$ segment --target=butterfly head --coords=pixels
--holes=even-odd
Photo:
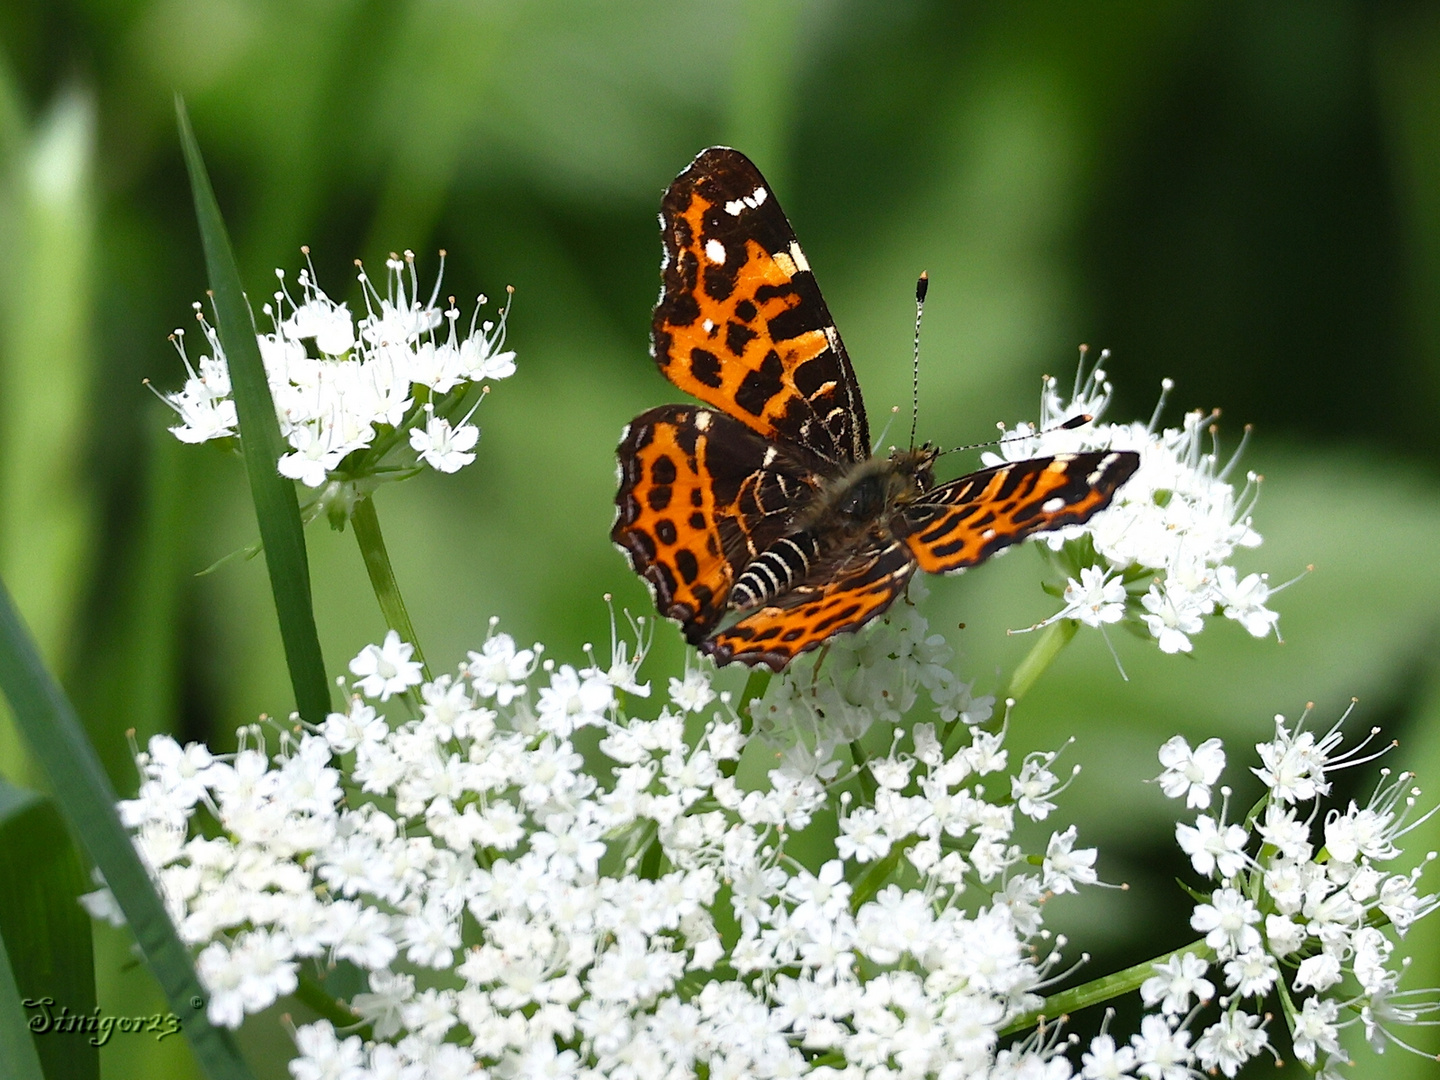
[[[939,448],[927,442],[917,447],[893,449],[887,462],[888,470],[895,478],[893,497],[895,502],[906,502],[935,486],[934,465],[940,453]]]

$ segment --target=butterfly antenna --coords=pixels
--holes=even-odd
[[[979,448],[1004,444],[1010,442],[1036,438],[1057,431],[1074,429],[1092,421],[1095,417],[1090,414],[1079,414],[1043,430],[1025,434],[1017,434],[993,440],[960,446],[942,452],[942,455]],[[996,425],[1001,427],[1003,431],[1003,425]]]
[[[925,300],[928,289],[928,272],[922,271],[916,283],[916,311],[914,337],[912,392],[912,425],[909,444],[912,451],[915,445],[915,439],[918,421],[918,392],[920,333]]]

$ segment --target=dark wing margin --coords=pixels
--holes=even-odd
[[[640,414],[626,429],[617,452],[620,472],[612,539],[627,556],[635,572],[651,587],[659,613],[681,623],[688,642],[698,644],[721,621],[738,570],[785,533],[796,500],[818,482],[744,426],[713,410],[694,405],[664,405]]]
[[[832,567],[777,598],[777,602],[750,614],[701,643],[699,650],[713,657],[719,666],[735,661],[751,666],[763,664],[778,672],[799,654],[814,649],[839,633],[857,629],[886,610],[906,586],[915,569],[915,561],[903,542],[894,540],[850,556],[842,566]]]
[[[792,228],[759,170],[741,152],[719,146],[702,152],[672,183],[662,200],[662,290],[652,323],[652,353],[662,373],[678,387],[723,411],[767,439],[800,446],[833,463],[856,462],[869,456],[869,432],[861,394],[850,360]]]
[[[976,472],[930,490],[919,501],[903,508],[902,519],[909,533],[904,540],[921,569],[934,573],[948,573],[974,565],[998,550],[1036,533],[1083,522],[1110,504],[1115,492],[1139,468],[1139,455],[1131,451],[1099,451],[1010,462]]]

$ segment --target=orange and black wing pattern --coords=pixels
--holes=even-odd
[[[660,215],[664,250],[662,293],[652,320],[652,352],[661,372],[677,386],[741,422],[764,439],[803,447],[824,461],[843,465],[869,457],[869,434],[860,390],[848,357],[792,228],[759,170],[739,151],[718,147],[705,150],[673,182],[664,196]]]
[[[931,573],[954,572],[979,563],[994,552],[1036,533],[1082,523],[1110,503],[1116,491],[1139,466],[1139,455],[1131,451],[1100,451],[1031,459],[993,466],[926,491],[922,499],[903,508],[901,519],[909,530],[904,543],[920,568]]]
[[[699,648],[722,665],[735,660],[751,666],[763,663],[778,672],[800,653],[816,648],[841,632],[854,630],[885,611],[906,586],[915,569],[915,561],[903,542],[893,540],[864,546],[837,563],[821,569],[816,575],[701,643]]]
[[[785,533],[792,507],[819,482],[744,426],[711,409],[690,405],[665,405],[647,411],[629,424],[619,448],[620,482],[612,539],[627,555],[635,572],[651,586],[659,613],[682,623],[686,640],[697,645],[714,629],[724,614],[735,577],[742,568]]]

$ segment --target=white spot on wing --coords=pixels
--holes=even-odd
[[[1066,507],[1066,500],[1058,495],[1047,500],[1043,503],[1041,508],[1044,513],[1055,513]]]
[[[777,450],[773,447],[769,447],[766,451],[762,464],[766,467],[770,466],[775,460],[778,455]]]
[[[797,273],[797,266],[790,256],[784,252],[779,252],[774,255],[774,260],[776,264],[786,276],[787,278],[792,277]]]
[[[789,247],[790,256],[797,268],[803,272],[811,269],[798,243],[792,241]]]
[[[1109,468],[1119,457],[1118,453],[1111,452],[1104,457],[1099,463],[1094,471],[1087,476],[1087,484],[1094,485],[1102,478]]]
[[[996,531],[992,528],[987,528],[981,533],[982,539],[987,541],[994,538],[996,535]]]
[[[695,422],[695,427],[702,432],[707,430],[711,422],[711,414],[705,411],[701,411],[696,413]]]
[[[723,244],[718,240],[713,238],[706,241],[705,248],[705,254],[710,261],[718,265],[724,264],[726,257],[726,252]]]

